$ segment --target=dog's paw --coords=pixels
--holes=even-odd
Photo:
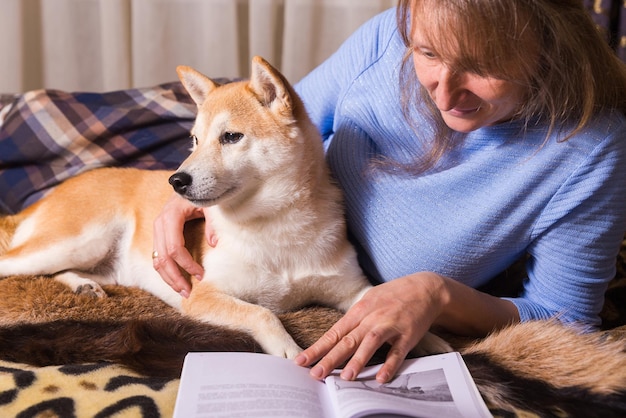
[[[283,352],[283,357],[291,360],[295,359],[295,357],[303,351],[299,346],[295,345],[293,346],[295,347],[286,347],[286,348]]]
[[[87,283],[77,286],[74,292],[75,294],[98,298],[103,298],[107,296],[103,289],[98,284],[94,282],[95,283]]]
[[[91,279],[72,272],[66,272],[55,276],[55,280],[65,284],[76,294],[99,298],[102,298],[107,296],[101,286],[95,281]]]
[[[271,354],[280,357],[286,358],[291,360],[295,359],[296,356],[303,351],[299,346],[295,345],[293,346],[287,346],[280,348],[277,350],[270,350],[274,352],[268,352],[268,354]]]
[[[266,338],[256,338],[261,344],[263,351],[269,354],[289,359],[295,359],[296,356],[303,351],[295,342],[291,337],[287,335],[285,339],[277,339],[270,341]]]

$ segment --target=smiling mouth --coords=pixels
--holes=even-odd
[[[235,185],[225,191],[217,197],[211,198],[196,198],[188,196],[185,196],[186,199],[196,206],[205,207],[211,206],[216,204],[220,200],[227,196],[232,194],[236,189]]]
[[[454,108],[446,112],[454,116],[462,117],[471,116],[478,113],[481,109],[481,105],[476,107],[468,109]]]

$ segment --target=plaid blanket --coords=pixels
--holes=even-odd
[[[190,146],[189,133],[197,109],[180,83],[171,83],[150,88],[125,90],[107,93],[70,93],[48,90],[35,90],[19,96],[0,98],[0,212],[14,213],[34,202],[60,182],[83,171],[103,166],[132,166],[144,169],[175,169],[188,154]]]

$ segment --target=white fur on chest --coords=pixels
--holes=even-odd
[[[307,288],[315,285],[316,275],[312,270],[302,265],[286,264],[280,261],[285,259],[285,254],[276,254],[273,259],[264,254],[259,254],[263,251],[251,251],[251,247],[233,248],[227,244],[218,243],[217,248],[213,249],[206,254],[203,261],[205,272],[204,280],[208,280],[220,290],[245,301],[261,305],[275,312],[293,309],[300,306]],[[238,251],[242,248],[246,251]]]
[[[356,261],[356,255],[351,247],[347,247],[344,255],[337,255],[338,248],[331,242],[326,242],[324,236],[316,232],[314,237],[306,237],[302,235],[304,231],[300,231],[300,235],[281,234],[281,227],[277,225],[270,234],[250,233],[246,230],[224,234],[225,238],[218,241],[217,247],[210,250],[204,255],[203,264],[205,271],[204,280],[208,280],[223,292],[249,302],[264,306],[275,312],[285,311],[295,309],[311,303],[332,302],[333,294],[348,295],[357,293],[368,285]]]

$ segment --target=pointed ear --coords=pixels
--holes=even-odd
[[[258,98],[263,105],[268,107],[274,112],[291,114],[293,109],[293,104],[288,83],[282,74],[262,58],[256,55],[252,60],[250,86],[253,92]]]
[[[187,91],[195,103],[199,106],[205,101],[207,96],[219,85],[199,72],[188,66],[178,66],[176,70],[180,80]]]

